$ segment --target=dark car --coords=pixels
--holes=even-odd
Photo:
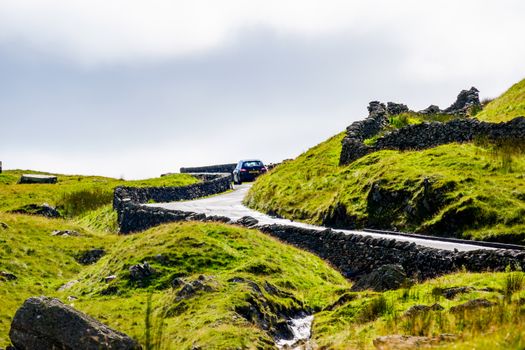
[[[233,180],[235,184],[240,184],[245,181],[252,181],[256,179],[260,175],[267,172],[267,169],[261,160],[242,160],[238,162],[236,167],[233,171]]]

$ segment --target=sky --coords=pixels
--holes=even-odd
[[[366,107],[371,100],[403,102],[416,111],[435,103],[443,108],[448,107],[463,88],[478,87],[481,97],[496,97],[525,76],[525,2],[518,0],[483,1],[347,0],[298,1],[284,0],[249,1],[87,0],[1,0],[0,5],[0,156],[4,169],[28,169],[69,174],[103,175],[131,179],[154,177],[183,167],[235,162],[245,158],[257,158],[269,163],[295,157],[367,115]]]

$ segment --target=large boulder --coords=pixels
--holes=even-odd
[[[9,335],[12,343],[17,350],[77,349],[95,350],[106,349],[114,349],[125,350],[142,348],[137,342],[128,336],[111,328],[63,303],[57,299],[42,296],[28,298],[17,311],[12,322]]]
[[[371,290],[381,292],[383,291],[397,289],[403,286],[407,281],[407,276],[402,266],[397,264],[388,264],[380,267],[376,270],[363,276],[352,286],[351,291],[358,291]]]

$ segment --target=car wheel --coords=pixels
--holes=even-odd
[[[233,179],[233,183],[236,185],[240,185],[241,183],[240,179],[238,180],[236,180],[236,176],[234,173]]]

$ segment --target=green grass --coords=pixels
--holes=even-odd
[[[61,285],[76,277],[83,267],[74,258],[79,252],[93,248],[103,248],[110,251],[114,243],[118,240],[117,236],[97,233],[71,222],[60,219],[50,219],[34,216],[0,213],[0,222],[7,224],[7,229],[0,228],[0,270],[15,274],[18,279],[11,281],[0,280],[0,297],[2,301],[2,307],[0,311],[0,344],[5,345],[11,319],[15,311],[27,297],[42,295],[53,295]],[[50,236],[54,230],[76,230],[82,235],[77,237]]]
[[[53,296],[109,325],[134,337],[147,349],[274,349],[271,335],[241,315],[255,308],[274,331],[283,320],[281,315],[303,309],[315,313],[312,344],[328,349],[373,348],[372,339],[378,335],[393,334],[417,334],[430,335],[448,332],[462,335],[452,346],[456,349],[467,349],[491,346],[496,349],[523,349],[524,314],[520,301],[525,297],[523,272],[472,274],[462,273],[446,276],[404,289],[382,293],[366,292],[350,293],[351,284],[325,262],[316,256],[280,242],[258,231],[231,225],[214,223],[175,223],[159,226],[137,234],[122,236],[113,234],[116,219],[109,203],[83,212],[73,218],[51,219],[35,216],[0,212],[0,266],[0,270],[15,274],[16,280],[0,280],[0,293],[3,303],[0,313],[0,346],[8,345],[9,326],[14,313],[27,297],[39,295]],[[325,171],[337,168],[338,148],[342,135],[338,135],[328,142],[315,148],[321,163],[306,155],[304,161],[320,165]],[[447,310],[469,299],[485,297],[499,304],[493,309],[457,316]],[[404,319],[401,314],[414,304],[429,304],[437,301],[447,309],[442,314],[432,313],[426,318]],[[181,278],[188,282],[197,280],[201,274],[211,290],[199,291],[187,298],[177,298],[182,287],[172,287],[173,278]],[[80,253],[91,248],[103,248],[108,253],[93,265],[82,266],[75,259]],[[142,281],[132,281],[128,267],[146,261],[151,265],[156,273]],[[446,300],[435,292],[450,286],[469,286],[476,289],[453,300]],[[30,198],[44,199],[48,189],[43,185],[30,187],[20,201]],[[80,236],[51,236],[53,230],[75,230]],[[66,183],[55,185],[54,189],[60,193],[70,185]],[[66,290],[58,291],[59,287],[70,281],[78,281]],[[3,181],[0,189],[16,186],[9,181]],[[334,178],[326,181],[325,186],[341,179],[334,173]],[[455,147],[460,153],[469,151],[463,147]],[[107,282],[104,277],[115,275],[115,279]],[[370,167],[378,162],[368,159]],[[485,150],[475,148],[480,156]],[[313,172],[308,181],[316,179]],[[346,175],[355,176],[344,169]],[[480,290],[488,287],[489,292]]]
[[[291,310],[296,309],[319,310],[332,303],[340,292],[349,288],[350,284],[338,273],[316,256],[281,243],[257,231],[223,224],[175,223],[154,228],[142,233],[120,237],[113,243],[111,252],[95,264],[83,269],[75,276],[67,277],[81,281],[65,292],[48,292],[63,299],[71,295],[80,298],[73,303],[78,308],[113,327],[129,334],[144,342],[145,338],[144,325],[148,294],[152,299],[151,306],[154,323],[164,319],[165,349],[188,349],[197,345],[203,348],[272,348],[272,340],[267,333],[241,317],[235,311],[237,307],[247,306],[249,301],[254,298],[266,304],[262,309],[271,318],[278,309]],[[210,276],[215,289],[211,292],[199,292],[192,299],[176,300],[177,289],[170,288],[170,281],[178,276],[189,281],[197,279],[199,275]],[[144,284],[129,281],[129,266],[148,261],[158,273]],[[234,277],[240,277],[257,283],[263,292],[264,297],[258,297],[247,283],[227,282]],[[272,295],[263,289],[264,283],[270,283],[289,295]],[[103,293],[110,287],[116,287],[115,293],[108,296]],[[104,277],[116,274],[116,279],[109,283],[105,282]]]
[[[512,87],[499,97],[490,102],[481,112],[475,116],[481,120],[492,122],[501,122],[508,121],[518,116],[525,116],[525,79],[512,86]]]
[[[316,224],[329,223],[332,217],[342,208],[356,227],[376,227],[388,229],[395,228],[406,231],[439,235],[443,234],[472,239],[525,243],[525,154],[518,152],[511,157],[511,164],[504,163],[494,148],[477,146],[473,144],[451,144],[421,151],[381,151],[370,154],[347,166],[339,167],[338,163],[343,132],[259,178],[250,191],[244,202],[251,207],[287,218]],[[374,200],[371,189],[374,183],[380,196],[379,201]],[[425,178],[431,186],[425,191]]]
[[[128,181],[98,176],[64,175],[54,174],[58,176],[58,184],[16,184],[23,173],[39,173],[34,171],[22,170],[8,170],[0,174],[0,211],[6,211],[15,210],[29,204],[38,204],[47,203],[58,208],[62,214],[68,217],[75,217],[101,207],[112,202],[113,190],[116,186],[134,186],[138,187],[155,186],[182,186],[197,183],[197,179],[187,174],[175,174],[153,179]]]
[[[480,274],[462,273],[448,275],[407,288],[382,293],[364,292],[355,294],[354,298],[332,310],[326,310],[317,314],[314,323],[313,332],[315,341],[320,348],[339,349],[373,349],[372,340],[378,336],[396,334],[423,336],[436,336],[445,333],[459,335],[458,341],[451,343],[444,343],[434,348],[447,349],[522,349],[525,345],[525,315],[521,301],[525,294],[520,285],[511,300],[504,299],[504,291],[509,275],[514,273],[484,273]],[[490,308],[457,313],[450,312],[450,308],[477,298],[485,298],[497,305]],[[432,311],[408,317],[403,314],[413,305],[430,305],[438,303],[445,308],[441,311]],[[466,286],[473,288],[470,292],[459,294],[452,300],[445,299],[439,292],[443,288]],[[518,272],[522,279],[524,272]]]

